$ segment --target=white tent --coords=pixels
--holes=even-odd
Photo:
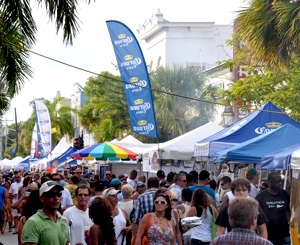
[[[18,168],[18,164],[23,160],[23,158],[19,156],[15,157],[14,159],[10,160],[5,158],[1,163],[1,169],[4,170],[9,170],[13,168],[14,169]]]
[[[159,151],[159,158],[162,159],[187,160],[191,160],[194,155],[194,145],[196,142],[208,137],[222,130],[224,128],[213,122],[210,122],[206,124],[184,134],[166,142],[159,144],[159,150],[157,145],[148,150],[147,152]]]
[[[292,170],[293,169],[300,170],[300,150],[298,150],[292,153],[290,162]]]
[[[47,162],[49,162],[54,159],[58,157],[64,153],[69,149],[70,145],[67,143],[65,138],[62,138],[59,143],[55,146],[51,153],[46,157],[42,159],[37,160],[33,162],[31,162],[30,166],[33,168],[37,168],[44,169],[46,168]]]
[[[9,163],[12,161],[10,159],[4,158],[1,162],[0,160],[0,165],[1,169],[6,169],[8,168],[6,166],[9,166]],[[3,167],[5,166],[5,168]]]

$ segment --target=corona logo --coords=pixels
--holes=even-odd
[[[116,37],[118,37],[118,39],[123,39],[127,36],[124,34],[120,34]]]
[[[126,55],[124,58],[124,60],[132,60],[133,58],[133,56],[131,55]]]
[[[133,83],[138,82],[139,78],[138,80],[138,77],[132,77],[132,79],[131,77],[129,81]]]
[[[271,122],[264,124],[269,128],[278,128],[282,126],[282,123],[278,122]]]
[[[147,121],[145,120],[140,120],[138,123],[139,126],[142,126],[147,124]]]
[[[144,103],[143,102],[143,100],[142,99],[138,99],[133,102],[136,104],[136,105]]]

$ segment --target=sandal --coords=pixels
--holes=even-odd
[[[12,232],[11,228],[10,230],[9,228],[9,232]]]
[[[18,232],[16,231],[14,231],[13,234],[18,234]]]

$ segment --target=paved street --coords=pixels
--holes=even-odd
[[[0,242],[4,245],[16,245],[18,244],[17,239],[17,234],[12,234],[12,232],[8,232],[8,226],[7,226],[5,234],[1,234],[0,232]],[[15,230],[13,229],[12,229],[13,231]]]

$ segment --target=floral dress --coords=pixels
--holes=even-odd
[[[149,245],[169,245],[174,238],[175,237],[173,229],[169,221],[168,222],[168,229],[165,231],[162,230],[158,224],[158,222],[156,216],[154,218],[154,223],[148,230]]]

